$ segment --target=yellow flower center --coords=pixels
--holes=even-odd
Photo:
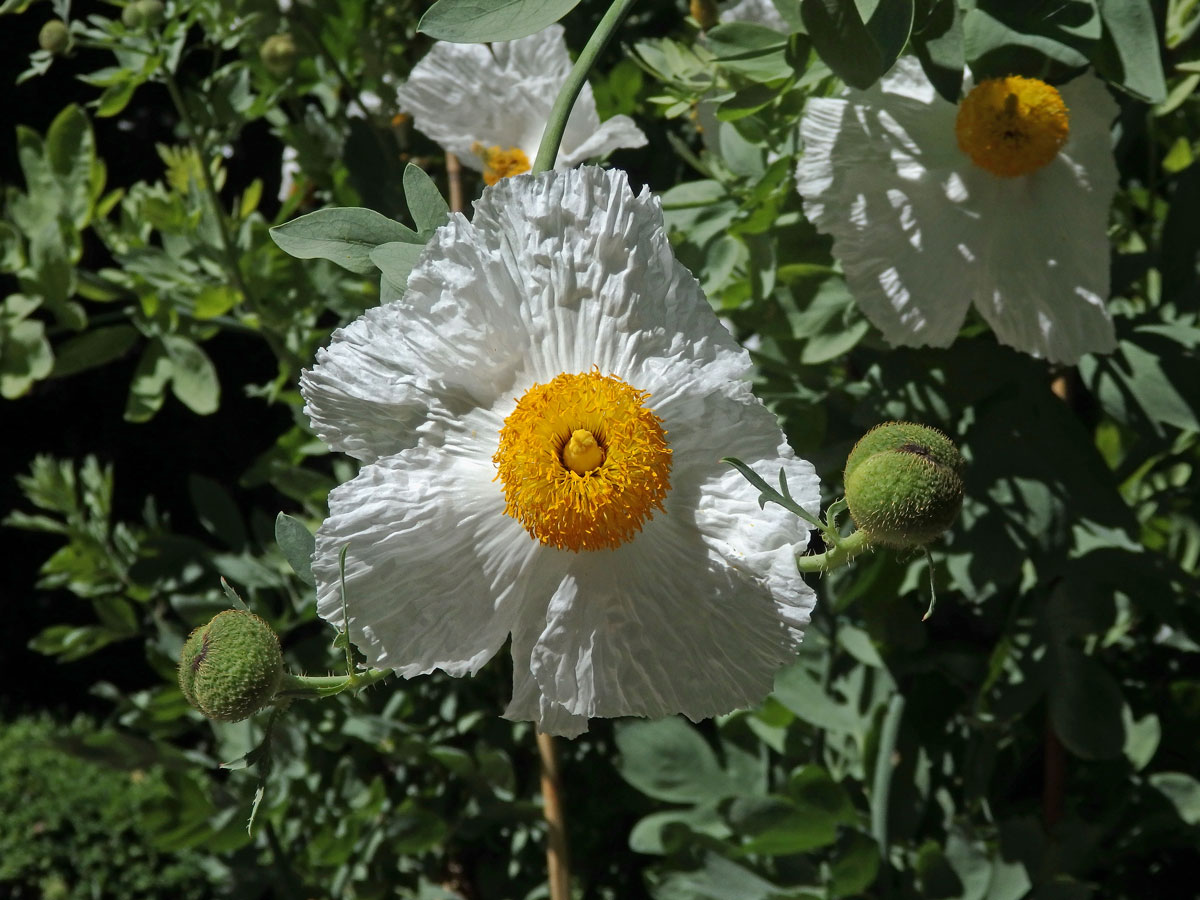
[[[489,187],[504,178],[530,171],[532,165],[525,153],[517,147],[502,148],[498,146],[488,147],[477,141],[472,148],[473,152],[480,157],[484,165],[483,179]]]
[[[605,376],[595,369],[589,373],[559,375],[546,385],[535,384],[518,400],[516,409],[505,419],[494,460],[504,492],[506,514],[516,519],[541,543],[573,551],[615,548],[631,539],[662,504],[670,486],[671,449],[667,446],[661,420],[644,404],[650,395],[611,375]]]
[[[1069,135],[1069,114],[1060,94],[1055,88],[1039,80],[1016,76],[981,81],[962,101],[956,118],[956,132],[959,147],[975,164],[996,175],[1010,177],[1029,174],[1053,161]]]

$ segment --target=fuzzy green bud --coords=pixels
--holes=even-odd
[[[260,58],[265,68],[273,75],[277,77],[284,77],[294,68],[297,56],[297,49],[293,37],[287,33],[271,35],[262,44],[260,50]]]
[[[961,508],[964,488],[962,478],[963,460],[958,450],[948,437],[936,429],[916,424],[894,422],[876,426],[855,445],[847,460],[844,476],[847,503],[854,522],[872,543],[893,548],[917,547],[934,540],[952,525]]]
[[[60,55],[66,51],[70,43],[70,37],[68,27],[61,19],[51,19],[44,24],[39,32],[38,40],[40,48],[49,52],[54,55]]]
[[[165,11],[164,4],[159,0],[134,0],[122,10],[122,22],[127,28],[132,30],[155,26],[161,22]]]
[[[284,669],[278,638],[268,624],[256,615],[244,610],[226,610],[192,632],[182,649],[179,667],[179,684],[185,698],[208,718],[228,722],[242,721],[272,701],[283,679]]]

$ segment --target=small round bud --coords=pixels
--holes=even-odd
[[[162,0],[135,0],[134,5],[140,13],[142,25],[150,27],[156,26],[162,21],[165,9]]]
[[[262,44],[260,50],[260,57],[265,68],[273,75],[280,77],[287,76],[295,66],[297,55],[297,49],[293,37],[287,33],[271,35]]]
[[[70,38],[68,27],[64,22],[58,19],[51,19],[44,24],[40,30],[38,38],[39,46],[54,55],[60,55],[68,49]]]
[[[122,11],[121,18],[122,24],[128,29],[132,30],[140,28],[143,23],[143,18],[137,2],[132,2],[125,6]]]
[[[962,479],[963,459],[948,437],[936,429],[916,424],[892,422],[877,426],[860,439],[847,458],[844,476],[847,503],[854,522],[872,543],[894,548],[918,547],[934,540],[952,525],[961,507],[964,488]]]
[[[226,610],[192,632],[182,649],[179,667],[179,684],[185,698],[208,718],[228,722],[243,720],[271,702],[283,678],[284,670],[278,638],[267,623],[252,613],[242,610]]]

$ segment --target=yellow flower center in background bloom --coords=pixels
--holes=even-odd
[[[1069,134],[1069,114],[1060,94],[1055,88],[1039,80],[1016,76],[982,81],[962,101],[956,118],[956,132],[959,147],[975,164],[996,175],[1010,177],[1030,174],[1054,160]]]
[[[477,141],[472,147],[473,152],[480,157],[484,165],[483,179],[489,187],[504,178],[530,171],[531,164],[526,154],[517,147],[502,148],[498,146],[487,147]]]
[[[617,378],[593,372],[559,375],[546,385],[535,384],[519,399],[515,410],[505,419],[494,461],[504,490],[506,514],[518,520],[539,542],[572,551],[615,548],[631,539],[662,504],[670,486],[671,449],[667,446],[661,420],[644,404],[650,395]]]

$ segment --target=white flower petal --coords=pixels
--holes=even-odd
[[[840,98],[810,100],[801,126],[806,148],[796,175],[806,214],[820,230],[830,233],[849,286],[865,312],[888,340],[896,344],[948,346],[956,336],[972,300],[1003,342],[1037,356],[1073,363],[1082,353],[1110,350],[1114,345],[1111,321],[1103,302],[1108,294],[1108,267],[1095,261],[1107,256],[1107,212],[1117,182],[1107,126],[1117,110],[1098,79],[1088,73],[1061,89],[1071,113],[1071,136],[1054,162],[1029,176],[1003,179],[976,167],[957,147],[954,126],[957,108],[938,97],[915,59],[905,56],[878,86]]]
[[[346,590],[351,636],[373,666],[392,667],[406,677],[441,669],[453,675],[474,674],[503,644],[518,618],[526,593],[530,558],[540,549],[514,520],[503,515],[503,497],[495,482],[488,443],[461,430],[441,447],[417,447],[363,468],[357,477],[330,494],[330,515],[318,531],[312,571],[318,582],[318,613],[339,628],[343,625],[338,554],[346,547]]]
[[[642,537],[612,552],[577,556],[550,603],[547,626],[533,652],[532,670],[547,700],[578,716],[664,716],[678,711],[695,720],[754,704],[771,690],[775,671],[792,659],[815,598],[796,570],[794,556],[807,545],[807,531],[792,515],[759,512],[754,489],[735,471],[708,482],[700,496],[686,497],[673,489],[669,511],[647,523]],[[810,466],[792,463],[792,480],[807,485],[813,473]]]
[[[405,85],[398,90],[398,105],[413,116],[415,127],[471,168],[481,170],[484,164],[474,149],[478,145],[520,149],[533,162],[553,104],[572,66],[561,25],[553,25],[540,32],[517,40],[486,45],[438,42],[413,69]],[[585,85],[572,111],[561,145],[555,168],[570,168],[593,156],[602,156],[617,148],[642,146],[647,140],[627,116],[617,116],[601,125],[590,87]]]

